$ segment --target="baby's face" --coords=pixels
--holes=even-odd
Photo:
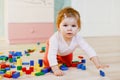
[[[69,39],[76,35],[79,30],[77,22],[77,19],[73,17],[67,17],[65,18],[61,21],[59,30],[62,34],[64,38],[69,38]]]

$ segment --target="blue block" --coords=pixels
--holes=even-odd
[[[16,66],[15,65],[11,65],[11,68],[16,68]]]
[[[4,72],[4,71],[0,71],[0,75],[5,73]]]
[[[22,65],[29,65],[29,62],[22,62]]]
[[[39,58],[38,63],[40,66],[41,68],[43,65],[43,61],[44,60],[40,59]]]
[[[100,72],[100,76],[105,77],[105,72],[101,70],[98,72]]]
[[[86,63],[86,60],[84,59],[81,60],[82,63]]]
[[[17,61],[16,57],[13,57],[12,60],[13,62],[17,62]]]
[[[26,54],[30,53],[28,51],[24,51],[25,55]]]
[[[34,60],[30,60],[30,66],[34,66]]]
[[[11,69],[8,67],[4,69],[7,71]]]
[[[9,51],[9,52],[13,57],[14,55],[14,51]]]
[[[49,71],[49,69],[47,68],[45,68],[41,70],[43,73],[48,73]]]
[[[15,55],[20,56],[22,56],[22,52],[15,52]]]
[[[18,78],[20,76],[20,72],[15,72],[12,76],[12,78]]]
[[[77,68],[82,70],[86,70],[86,66],[83,64],[79,64],[78,63]]]
[[[82,70],[86,70],[86,66],[84,64],[81,68]]]
[[[77,67],[79,69],[81,69],[83,65],[84,64],[78,64]]]
[[[64,71],[67,70],[69,70],[67,69],[69,68],[64,65],[63,65],[59,67],[61,68],[60,69]]]

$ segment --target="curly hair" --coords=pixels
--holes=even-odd
[[[70,7],[66,7],[62,9],[61,9],[58,14],[56,20],[56,25],[59,30],[59,27],[61,26],[59,26],[62,20],[66,17],[75,17],[77,19],[77,23],[80,30],[81,26],[80,15],[78,11]]]

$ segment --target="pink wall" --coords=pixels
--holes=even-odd
[[[52,23],[9,23],[8,26],[8,39],[10,44],[26,43],[31,43],[44,42],[49,39],[52,34],[53,34],[54,30],[54,24]]]

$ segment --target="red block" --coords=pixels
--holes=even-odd
[[[34,67],[30,66],[29,69],[32,73],[34,71]]]
[[[72,67],[78,67],[76,66],[82,62],[72,62]]]
[[[25,72],[26,72],[26,67],[22,67],[22,71]]]
[[[6,67],[10,67],[10,65],[8,64],[6,64]]]
[[[4,74],[3,76],[7,78],[11,78],[13,76],[9,74]]]
[[[15,72],[17,71],[12,71],[12,76]]]
[[[9,58],[12,58],[12,54],[9,54]]]
[[[83,59],[85,57],[81,56],[78,56],[78,58]]]
[[[6,68],[6,64],[1,64],[1,68],[4,69],[2,68]]]
[[[31,74],[31,70],[26,70],[26,74]]]

